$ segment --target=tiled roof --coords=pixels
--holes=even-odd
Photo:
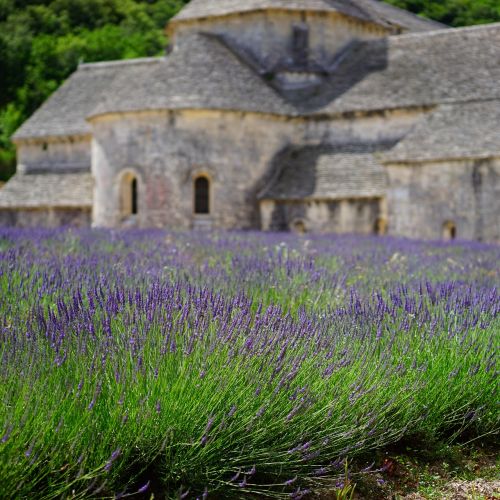
[[[357,0],[357,4],[361,7],[363,7],[378,17],[385,20],[389,24],[398,26],[410,32],[420,32],[447,28],[447,26],[443,24],[417,15],[389,4],[384,1],[378,0]]]
[[[117,66],[110,65],[110,71],[116,74],[102,92],[100,102],[89,114],[94,115],[114,111],[129,111],[149,109],[176,109],[187,108],[228,109],[290,115],[317,113],[330,113],[415,106],[500,96],[500,24],[466,29],[448,30],[416,35],[407,35],[366,42],[355,42],[342,61],[323,85],[310,99],[301,97],[299,102],[287,102],[287,95],[282,97],[232,51],[215,37],[204,35],[193,35],[183,41],[169,56],[144,65],[130,64],[116,71]]]
[[[79,207],[91,207],[93,195],[93,181],[90,173],[67,174],[32,174],[28,175],[18,173],[12,178],[0,190],[0,208],[25,208],[58,207],[64,208]]]
[[[383,167],[374,156],[375,151],[388,148],[384,145],[360,144],[353,145],[292,147],[279,154],[275,160],[276,178],[260,195],[261,199],[288,200],[341,199],[385,196],[387,185],[386,175]]]
[[[92,64],[83,64],[69,78],[14,134],[13,139],[21,139],[54,136],[86,135],[91,133],[91,127],[84,119],[99,102],[104,91],[109,88],[116,77],[122,73],[129,74],[133,71],[145,71],[147,67],[158,63],[159,58],[141,59]]]
[[[484,101],[443,105],[424,119],[394,148],[383,155],[384,162],[413,162],[444,159],[500,157],[500,99],[491,101]]]
[[[256,73],[215,37],[207,34],[194,34],[183,38],[170,55],[146,67],[130,66],[129,70],[118,75],[107,87],[101,97],[100,102],[88,116],[94,116],[105,113],[165,109],[209,109],[232,110],[278,114],[294,114],[294,109]]]
[[[314,96],[294,103],[301,113],[334,113],[402,108],[484,99],[500,98],[500,23],[476,27],[445,30],[428,33],[394,36],[372,41],[353,43],[338,66],[333,70],[327,80]]]

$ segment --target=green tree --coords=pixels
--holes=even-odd
[[[443,23],[455,27],[496,22],[500,21],[500,2],[497,0],[385,0],[389,3],[423,16]]]
[[[160,55],[167,43],[164,28],[168,21],[188,0],[0,0],[0,180],[7,180],[15,170],[15,149],[10,140],[11,135],[76,68],[80,61],[89,62]]]

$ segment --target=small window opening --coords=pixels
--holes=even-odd
[[[301,65],[305,65],[307,64],[309,48],[309,28],[306,23],[301,23],[293,26],[292,41],[292,53],[295,63]]]
[[[138,212],[138,189],[137,179],[133,178],[131,182],[131,214],[135,216]]]
[[[447,241],[451,241],[456,239],[457,235],[457,228],[455,223],[449,221],[444,223],[443,228],[443,238]]]
[[[194,190],[195,214],[202,215],[206,215],[210,213],[210,184],[208,178],[202,176],[195,179],[194,186]]]

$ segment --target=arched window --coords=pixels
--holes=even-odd
[[[137,215],[139,210],[139,185],[137,177],[133,173],[127,172],[122,176],[120,188],[120,207],[122,216],[126,218],[133,215]]]
[[[195,179],[194,184],[194,213],[198,215],[206,215],[210,213],[210,182],[208,178],[204,176],[200,176]]]
[[[456,239],[457,235],[457,228],[455,223],[450,221],[448,221],[443,224],[443,238],[447,241],[451,241]]]
[[[138,212],[138,187],[137,178],[134,177],[131,182],[131,214],[136,215]]]
[[[292,37],[292,52],[295,63],[301,65],[306,65],[307,63],[309,47],[309,27],[304,23],[300,23],[293,26]]]

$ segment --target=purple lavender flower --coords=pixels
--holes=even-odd
[[[13,429],[13,425],[9,425],[6,430],[1,440],[0,441],[2,444],[7,442],[10,436]]]
[[[256,467],[254,464],[253,466],[246,474],[247,476],[251,476],[255,475],[256,471]]]
[[[205,434],[208,434],[209,432],[212,428],[215,420],[215,418],[214,416],[210,416],[205,428]]]
[[[113,451],[111,456],[104,468],[104,469],[107,473],[111,469],[113,464],[121,454],[121,449],[119,448],[114,451]]]
[[[150,485],[150,481],[147,482],[147,483],[140,488],[139,489],[137,492],[139,494],[145,493],[149,489]]]
[[[290,494],[290,498],[291,498],[294,500],[299,500],[308,495],[311,491],[308,489],[301,490],[300,486],[296,491]]]

